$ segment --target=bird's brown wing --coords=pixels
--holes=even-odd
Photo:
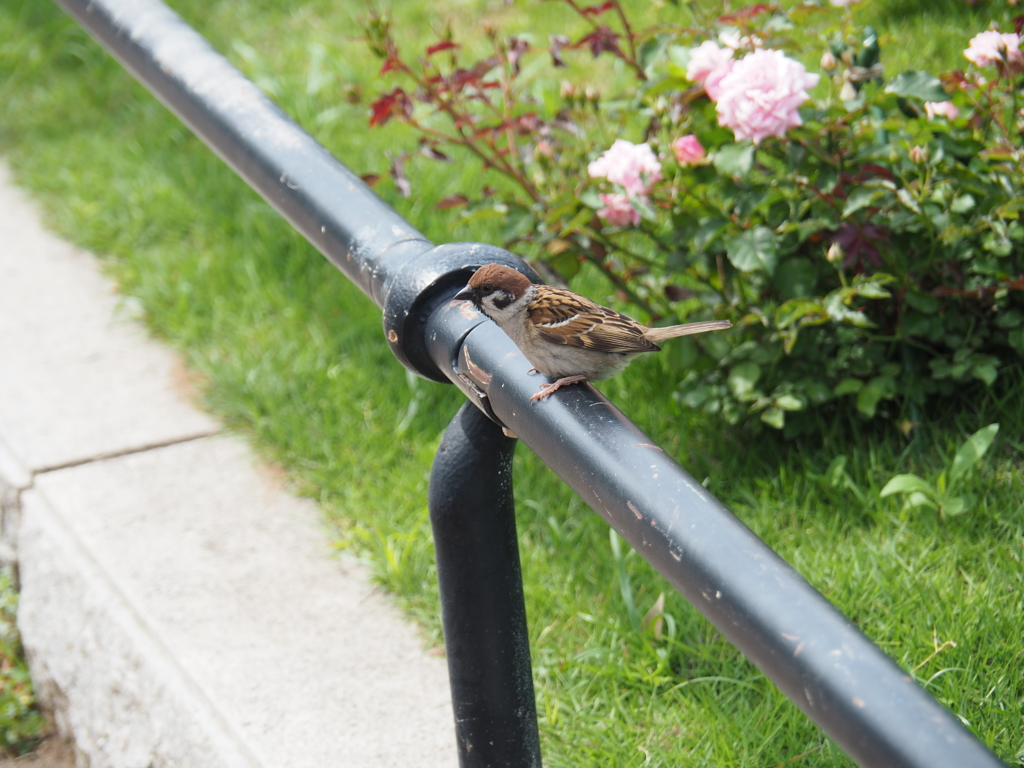
[[[528,313],[528,321],[532,322],[541,338],[549,342],[610,353],[635,353],[659,350],[657,346],[644,337],[645,327],[630,318],[568,291],[548,286],[538,286],[538,292],[533,305]]]

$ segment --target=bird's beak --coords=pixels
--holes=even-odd
[[[468,285],[452,298],[457,301],[461,300],[474,301],[475,297],[475,291]]]

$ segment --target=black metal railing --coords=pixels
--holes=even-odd
[[[541,766],[511,485],[511,457],[517,435],[860,765],[917,768],[979,768],[1002,765],[992,753],[786,563],[591,386],[574,386],[532,408],[529,399],[538,385],[527,360],[496,326],[451,298],[478,265],[499,261],[535,277],[516,255],[486,244],[434,245],[379,198],[159,0],[55,0],[382,309],[386,342],[404,365],[427,379],[454,382],[469,398],[444,435],[431,475],[430,505],[461,766]]]

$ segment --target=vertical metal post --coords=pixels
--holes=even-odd
[[[516,440],[505,437],[500,428],[469,403],[463,405],[444,434],[430,475],[429,506],[435,546],[444,633],[461,768],[541,768],[541,760],[511,479],[512,461]]]

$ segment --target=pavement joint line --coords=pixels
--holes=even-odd
[[[121,450],[104,453],[40,468],[31,472],[32,476],[49,473],[113,459],[139,454],[172,446],[216,436],[224,433],[224,429],[206,430],[196,434],[147,444]]]

